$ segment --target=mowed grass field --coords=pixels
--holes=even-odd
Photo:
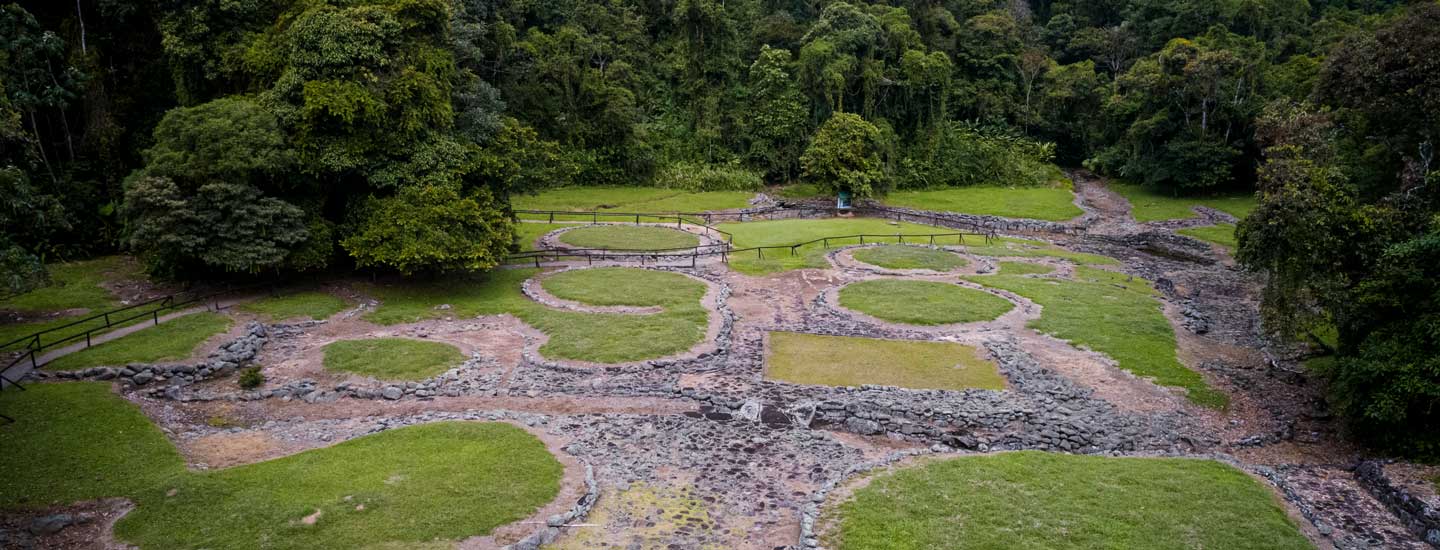
[[[271,321],[281,321],[293,319],[324,320],[348,307],[346,301],[329,293],[318,291],[305,291],[264,298],[237,306],[241,310],[257,314]]]
[[[37,332],[63,326],[93,314],[120,307],[119,299],[101,285],[105,282],[141,277],[139,266],[132,259],[120,256],[110,256],[91,260],[51,264],[47,266],[50,276],[50,285],[0,300],[0,310],[10,310],[31,316],[59,312],[67,313],[41,321],[0,324],[0,345]],[[102,319],[66,329],[60,334],[42,338],[55,338],[105,326]],[[23,347],[23,343],[10,348]]]
[[[1132,205],[1132,215],[1137,222],[1142,222],[1193,218],[1199,215],[1192,209],[1198,205],[1216,209],[1242,219],[1259,204],[1254,194],[1228,194],[1195,196],[1191,197],[1169,195],[1157,190],[1134,184],[1117,181],[1107,182],[1107,187],[1124,197]]]
[[[1289,518],[1272,492],[1242,471],[1216,461],[1196,459],[1110,458],[1025,451],[940,460],[876,475],[846,501],[826,512],[825,521],[832,526],[825,540],[827,547],[843,550],[940,549],[1153,550],[1158,549],[1309,550],[1314,548]]]
[[[994,320],[1015,307],[1011,302],[990,293],[943,282],[896,279],[878,279],[857,282],[847,285],[839,291],[839,301],[842,306],[886,321],[915,325],[939,325]]]
[[[114,526],[118,539],[145,549],[206,548],[215,550],[401,548],[484,535],[497,527],[525,518],[557,496],[564,468],[533,435],[506,423],[442,422],[389,430],[274,460],[219,470],[192,472],[163,434],[132,404],[110,392],[108,383],[31,384],[29,391],[0,393],[0,409],[20,421],[0,427],[0,441],[9,459],[0,462],[0,510],[35,510],[94,498],[125,497],[137,505]]]
[[[626,225],[595,225],[569,230],[559,235],[559,241],[578,248],[597,249],[662,250],[697,247],[700,243],[698,236],[676,229],[666,227]]]
[[[402,380],[423,380],[439,375],[464,362],[465,356],[452,344],[402,338],[372,338],[356,340],[343,340],[330,343],[323,347],[323,366],[327,370],[357,374],[387,381]]]
[[[1229,402],[1226,395],[1208,386],[1199,373],[1184,366],[1177,357],[1175,333],[1164,314],[1149,281],[1114,272],[1081,266],[1076,269],[1076,280],[1008,275],[971,276],[966,279],[983,285],[1013,292],[1034,301],[1042,307],[1041,317],[1027,325],[1039,331],[1104,354],[1115,360],[1121,368],[1165,386],[1182,387],[1191,401],[1207,407],[1222,408]]]
[[[1177,233],[1193,237],[1219,245],[1230,251],[1235,250],[1238,246],[1238,240],[1236,234],[1237,225],[1232,224],[1220,224],[1216,225],[1181,229]]]
[[[769,335],[766,378],[798,384],[855,387],[868,384],[895,386],[907,388],[956,390],[967,389],[1003,389],[1006,383],[994,364],[980,357],[975,348],[957,343],[891,340],[868,338],[830,336],[787,332],[773,332]]]
[[[923,270],[939,272],[951,271],[969,265],[965,259],[952,252],[923,246],[883,245],[858,249],[851,255],[858,261],[879,267],[898,270]]]
[[[1075,195],[1067,186],[1034,187],[969,186],[931,190],[909,191],[895,191],[882,198],[882,203],[887,205],[925,210],[1053,221],[1066,221],[1080,216],[1085,212],[1073,203]]]
[[[793,219],[721,224],[716,227],[734,234],[734,246],[741,249],[762,246],[780,246],[797,244],[823,238],[865,234],[876,236],[866,238],[864,242],[897,242],[902,239],[896,235],[920,235],[957,233],[955,229],[908,223],[896,224],[886,220],[871,218],[831,218],[827,219]],[[822,242],[799,248],[793,256],[789,250],[766,250],[761,253],[751,252],[732,254],[730,258],[731,269],[750,275],[762,275],[803,268],[823,268],[829,265],[824,257],[827,251]],[[861,243],[859,238],[833,239],[830,243],[831,248]]]
[[[595,313],[554,310],[528,299],[521,291],[523,281],[541,272],[533,269],[505,269],[472,278],[458,277],[439,281],[369,286],[367,291],[382,302],[378,308],[364,316],[368,321],[389,325],[449,316],[462,317],[511,314],[551,336],[539,350],[545,357],[602,363],[618,363],[654,359],[686,351],[703,341],[708,325],[708,312],[701,303],[707,287],[702,283],[677,273],[628,268],[598,268],[568,271],[544,278],[541,283],[544,289],[558,298],[599,306],[660,307],[661,313],[647,314]],[[435,310],[440,304],[450,304],[451,310]]]

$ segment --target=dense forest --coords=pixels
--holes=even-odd
[[[12,293],[45,280],[44,263],[122,249],[140,256],[157,276],[181,277],[371,268],[408,272],[491,269],[514,244],[509,196],[562,185],[657,185],[696,190],[745,189],[800,180],[869,197],[893,189],[964,185],[1045,185],[1060,177],[1054,165],[1080,167],[1180,194],[1254,189],[1262,206],[1241,225],[1239,261],[1269,277],[1264,309],[1268,328],[1284,336],[1315,336],[1340,358],[1325,369],[1343,411],[1379,443],[1412,442],[1440,422],[1440,201],[1433,159],[1440,115],[1440,4],[1432,0],[850,0],[77,0],[0,5],[0,264]],[[1419,451],[1440,454],[1432,432]]]

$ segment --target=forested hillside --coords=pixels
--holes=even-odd
[[[118,250],[133,252],[157,275],[184,278],[361,267],[409,273],[493,268],[515,244],[508,197],[561,185],[654,185],[696,190],[747,190],[800,180],[869,197],[895,189],[974,185],[1046,185],[1062,178],[1053,165],[1080,167],[1175,194],[1257,190],[1262,206],[1240,226],[1239,261],[1269,276],[1265,306],[1269,328],[1286,337],[1312,335],[1340,354],[1329,372],[1346,413],[1390,439],[1408,437],[1440,419],[1440,212],[1433,161],[1440,116],[1440,4],[1432,0],[835,0],[84,0],[28,1],[0,6],[0,256],[9,293],[43,282],[43,263]]]

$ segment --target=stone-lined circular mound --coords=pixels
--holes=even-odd
[[[891,548],[1012,548],[1081,549],[1222,548],[1230,550],[1313,549],[1276,500],[1275,495],[1245,473],[1216,461],[1194,459],[1111,458],[1031,452],[1015,452],[938,461],[876,476],[836,509],[824,535],[826,547],[847,550]]]
[[[941,282],[889,279],[860,281],[846,286],[839,291],[840,306],[887,321],[916,325],[939,325],[993,320],[1011,310],[1014,306],[1011,302],[989,293]]]
[[[323,347],[323,365],[327,370],[346,372],[367,376],[382,380],[423,380],[439,375],[464,362],[465,357],[458,348],[450,344],[401,338],[375,338],[371,339],[335,341]]]
[[[694,247],[701,244],[697,236],[677,229],[653,226],[613,225],[596,225],[566,231],[557,237],[562,243],[579,248],[602,249],[656,250]]]
[[[948,251],[924,247],[899,245],[883,245],[859,249],[852,253],[852,257],[858,261],[887,269],[908,270],[925,270],[941,272],[951,271],[968,265],[967,261],[958,255]]]

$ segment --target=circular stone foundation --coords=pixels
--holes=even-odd
[[[842,307],[886,321],[904,324],[929,326],[967,323],[994,320],[1015,307],[1010,301],[990,293],[943,282],[894,279],[877,279],[852,283],[842,288],[837,295]]]
[[[695,235],[676,229],[655,226],[615,225],[595,225],[568,230],[558,236],[558,240],[567,245],[579,248],[590,249],[660,250],[697,247],[701,240]]]
[[[919,246],[893,245],[882,245],[857,249],[851,255],[857,261],[885,269],[900,270],[921,270],[939,272],[948,272],[967,266],[968,261],[956,254],[945,250]]]

